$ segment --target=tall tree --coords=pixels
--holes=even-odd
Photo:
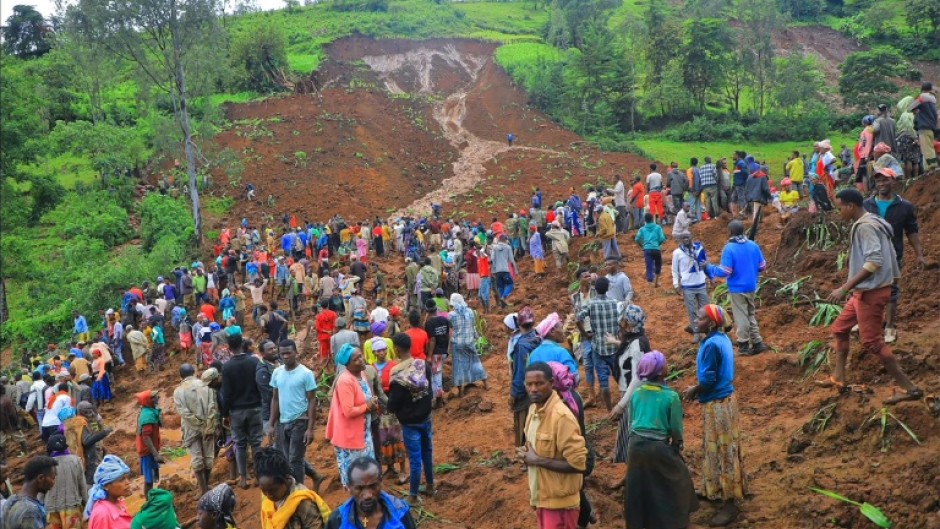
[[[777,8],[776,0],[750,0],[743,3],[740,13],[741,17],[743,37],[740,41],[743,46],[745,60],[744,65],[750,73],[752,80],[753,105],[759,116],[764,114],[767,101],[771,91],[774,71],[774,47],[771,36],[784,25],[784,19]]]
[[[642,47],[647,66],[647,72],[644,82],[644,87],[647,92],[653,90],[662,83],[664,73],[670,60],[674,58],[676,49],[681,46],[681,28],[675,18],[669,12],[665,0],[650,0],[644,18],[646,29],[645,41]],[[660,98],[659,107],[661,115],[665,115],[665,101]]]
[[[731,35],[725,20],[711,18],[704,18],[697,20],[687,20],[684,25],[683,40],[679,53],[682,63],[683,78],[687,87],[700,111],[704,111],[708,92],[720,89],[723,84],[732,43]]]
[[[802,50],[798,50],[785,57],[778,58],[775,62],[776,70],[776,78],[774,90],[774,99],[787,115],[791,116],[796,109],[809,102],[817,100],[819,95],[818,87],[823,86],[823,76],[813,56],[806,55]]]
[[[870,50],[849,54],[840,66],[839,91],[846,104],[863,110],[873,110],[879,103],[891,104],[900,89],[890,78],[902,76],[907,67],[907,61],[897,49],[890,47],[877,47]]]
[[[50,50],[51,46],[47,39],[51,33],[51,26],[47,24],[43,16],[30,5],[15,5],[11,16],[7,18],[5,26],[2,31],[3,39],[3,50],[7,53],[22,58],[35,58],[43,55]]]
[[[78,9],[88,18],[90,26],[103,37],[102,43],[112,53],[136,64],[157,88],[167,93],[172,101],[176,118],[183,135],[187,171],[197,242],[202,243],[202,226],[196,156],[189,104],[191,95],[188,80],[191,75],[199,73],[195,64],[204,64],[205,56],[211,56],[222,48],[218,24],[219,0],[79,0],[78,4],[69,9]]]

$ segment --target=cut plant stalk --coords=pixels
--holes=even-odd
[[[810,489],[815,492],[836,500],[856,506],[862,514],[880,528],[889,529],[892,527],[892,523],[888,517],[878,508],[866,502],[860,503],[852,500],[835,492],[823,489],[815,488]]]

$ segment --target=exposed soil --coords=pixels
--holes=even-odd
[[[443,202],[445,215],[487,219],[527,207],[532,188],[539,185],[550,200],[566,196],[569,188],[647,170],[648,161],[630,155],[597,151],[524,104],[525,96],[491,60],[491,46],[465,41],[414,42],[352,38],[335,43],[319,76],[323,97],[295,96],[228,108],[229,120],[261,119],[274,137],[246,138],[233,129],[219,136],[219,148],[254,149],[263,159],[247,162],[245,180],[258,186],[260,203],[237,201],[234,210],[217,224],[299,211],[298,217],[322,220],[337,212],[349,219],[412,208],[425,210],[431,200]],[[940,455],[940,424],[920,402],[907,402],[891,410],[918,435],[920,445],[890,421],[882,442],[879,420],[869,421],[892,391],[892,383],[875,358],[852,356],[850,382],[867,384],[875,393],[840,396],[811,384],[795,355],[810,340],[828,340],[826,328],[807,326],[814,310],[773,294],[783,284],[809,274],[801,293],[825,295],[845,277],[835,263],[845,241],[824,252],[804,248],[805,229],[813,220],[800,216],[780,230],[775,212],[767,215],[758,238],[770,265],[758,315],[764,337],[777,352],[737,360],[736,387],[742,410],[743,443],[750,496],[735,527],[790,528],[872,527],[855,509],[809,492],[819,486],[881,507],[899,528],[940,529],[937,462]],[[519,529],[535,527],[524,470],[512,461],[511,414],[505,403],[509,378],[501,313],[485,317],[493,350],[483,359],[490,378],[490,390],[473,389],[462,399],[455,398],[434,414],[435,463],[459,464],[459,469],[438,476],[439,495],[424,502],[421,509],[434,515],[421,525],[428,528]],[[940,254],[939,173],[920,180],[905,194],[918,205],[929,267],[921,273],[906,267],[897,348],[902,366],[921,387],[936,392],[940,363],[940,315],[934,295],[940,285],[936,260]],[[643,258],[629,235],[619,237],[639,303],[647,312],[652,345],[667,354],[672,371],[684,370],[673,385],[681,389],[693,384],[695,347],[681,330],[686,323],[681,303],[668,287],[654,292],[643,280]],[[175,368],[184,360],[177,355],[164,373],[142,379],[125,370],[117,377],[118,402],[105,407],[104,417],[120,428],[104,445],[134,466],[133,429],[136,413],[130,395],[145,386],[161,388],[167,396],[178,383]],[[602,516],[599,528],[623,528],[620,483],[625,467],[611,463],[616,427],[599,423],[591,436],[600,457],[587,492]],[[569,313],[567,274],[550,264],[547,278],[536,281],[529,260],[521,261],[522,280],[513,296],[517,308],[529,303],[540,317],[550,312]],[[320,492],[334,507],[346,498],[338,480],[332,449],[323,439],[324,405],[314,441],[307,451],[308,459],[329,477]],[[181,521],[192,519],[197,493],[182,458],[164,472],[164,486],[174,489]],[[686,404],[686,457],[697,485],[701,486],[701,406]],[[727,237],[727,217],[696,225],[694,233],[716,260]],[[240,529],[258,529],[259,491],[238,491]],[[276,160],[276,156],[318,147],[324,152],[311,156],[307,169]],[[401,285],[403,265],[396,259],[378,260],[394,289]],[[587,267],[600,265],[597,252],[578,252],[588,240],[578,239],[571,250]],[[812,421],[818,410],[834,402],[835,408],[824,429]],[[304,355],[316,350],[303,330],[298,336]],[[713,511],[707,505],[692,520],[703,525]],[[586,422],[596,424],[606,414],[589,408]],[[503,141],[507,132],[515,132],[520,142],[511,149]],[[278,198],[273,211],[261,204],[269,193]],[[214,475],[221,480],[226,471],[224,461],[217,461]],[[172,403],[163,401],[172,424]],[[670,241],[663,249],[667,257],[675,247]],[[364,152],[369,168],[354,152]],[[168,424],[168,437],[179,434]],[[400,491],[389,479],[385,487]]]

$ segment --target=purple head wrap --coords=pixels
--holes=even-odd
[[[567,366],[558,362],[551,361],[547,363],[551,368],[553,375],[553,389],[557,391],[565,403],[573,413],[577,415],[580,411],[574,398],[571,391],[577,383],[577,379],[570,372]]]
[[[371,324],[370,331],[371,329],[372,334],[376,336],[380,336],[384,333],[387,328],[387,323],[379,321]]]
[[[664,374],[666,362],[664,355],[658,351],[651,351],[643,355],[637,367],[637,376],[644,381],[661,377]]]

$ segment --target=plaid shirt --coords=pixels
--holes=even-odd
[[[601,356],[610,356],[616,354],[617,346],[606,343],[605,334],[609,333],[615,336],[619,334],[619,321],[617,301],[598,294],[581,307],[577,314],[578,321],[583,321],[588,317],[593,331],[592,346],[592,351]]]
[[[456,311],[449,312],[448,316],[453,327],[452,343],[455,345],[466,345],[475,346],[477,339],[474,314],[472,310],[468,309],[462,314]]]
[[[701,187],[713,186],[718,184],[718,174],[716,166],[710,163],[705,163],[700,169],[700,183]]]

